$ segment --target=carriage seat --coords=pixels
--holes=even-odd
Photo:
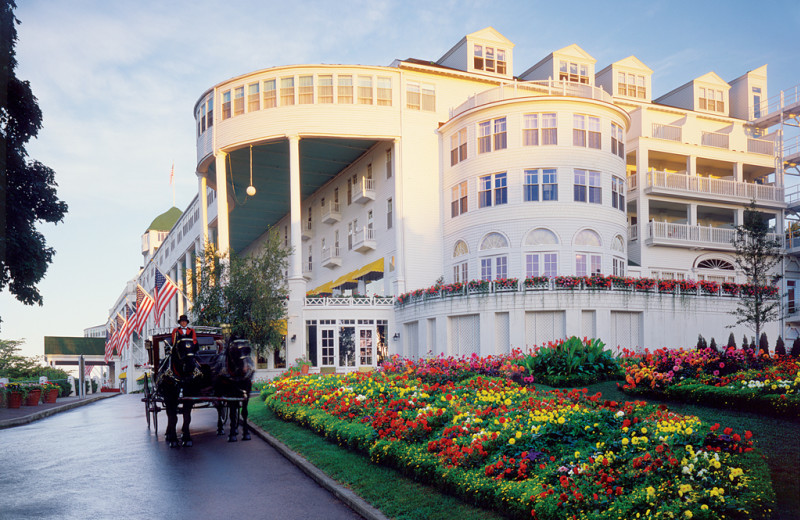
[[[212,364],[218,355],[216,348],[207,348],[196,351],[195,358],[199,364],[204,365],[208,365]]]

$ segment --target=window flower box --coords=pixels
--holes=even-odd
[[[657,280],[658,288],[658,293],[674,293],[677,286],[678,286],[678,282],[676,280],[669,279]]]
[[[635,279],[627,277],[613,276],[609,276],[608,279],[610,280],[612,289],[615,290],[632,291],[636,283]]]
[[[636,280],[634,287],[636,291],[643,292],[654,292],[656,285],[656,280],[648,278],[640,278]]]
[[[696,294],[698,286],[696,281],[687,279],[677,281],[678,285],[682,294]]]
[[[559,276],[555,278],[555,286],[558,288],[565,289],[569,290],[580,289],[584,277],[570,276]]]
[[[471,280],[467,285],[469,293],[488,293],[490,289],[490,280]]]
[[[723,282],[721,285],[722,294],[726,296],[736,296],[739,294],[740,286],[737,284],[729,282]]]
[[[502,279],[498,279],[493,282],[494,286],[495,292],[509,292],[516,291],[518,284],[518,278],[504,278]]]
[[[451,297],[464,294],[464,283],[456,282],[451,284],[446,284],[441,287],[441,293],[443,297]]]
[[[527,290],[545,290],[549,288],[549,281],[550,279],[546,276],[533,276],[525,278],[524,283],[524,288]]]
[[[720,287],[718,283],[713,281],[701,280],[697,283],[700,289],[700,294],[705,295],[716,295],[719,291]]]
[[[611,277],[606,277],[600,274],[595,274],[586,278],[585,277],[583,281],[585,288],[594,290],[603,289],[610,289],[612,285]]]

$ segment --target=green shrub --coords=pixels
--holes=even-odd
[[[622,377],[622,370],[615,356],[611,351],[605,349],[605,344],[598,339],[584,341],[574,336],[565,341],[541,348],[535,352],[514,360],[515,364],[522,366],[534,377],[535,381],[553,386],[578,386],[600,381]]]

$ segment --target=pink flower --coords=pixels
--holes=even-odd
[[[724,362],[720,362],[719,365],[720,368],[724,368],[725,366]]]

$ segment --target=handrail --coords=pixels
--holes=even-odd
[[[763,201],[784,202],[784,187],[743,182],[724,179],[715,179],[707,177],[687,175],[683,173],[677,173],[652,170],[647,173],[647,187],[663,188],[694,193],[704,193],[729,197],[738,197]]]
[[[799,84],[784,90],[779,93],[763,101],[759,105],[759,117],[754,119],[760,119],[780,110],[785,107],[800,102],[800,84]]]

